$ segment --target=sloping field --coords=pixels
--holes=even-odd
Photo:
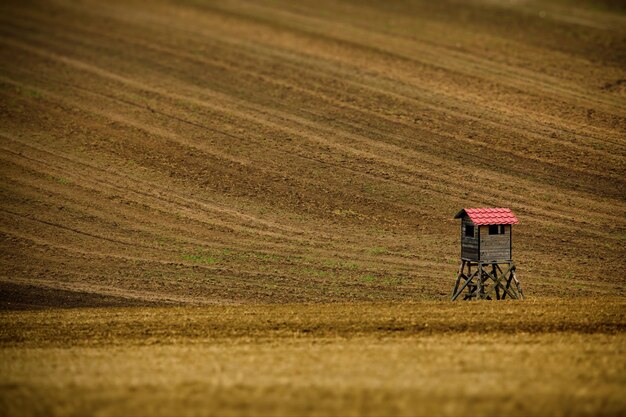
[[[451,218],[461,206],[510,206],[522,221],[514,230],[514,256],[526,295],[562,297],[624,295],[626,220],[626,14],[619,2],[469,1],[168,1],[57,1],[4,1],[0,3],[0,301],[2,308],[85,305],[216,304],[267,302],[446,299],[451,291],[459,257],[458,224]]]
[[[199,307],[81,309],[0,313],[0,415],[186,416],[335,415],[348,416],[503,416],[623,415],[626,410],[625,307],[623,299],[577,300],[542,299],[538,301],[485,303],[359,303],[217,306]]]

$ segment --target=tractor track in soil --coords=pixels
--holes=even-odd
[[[458,226],[451,216],[463,206],[511,206],[523,223],[514,230],[514,255],[526,294],[569,297],[623,295],[626,195],[626,68],[626,14],[582,3],[520,2],[505,7],[494,2],[405,2],[386,7],[376,2],[298,2],[236,1],[206,4],[186,2],[59,2],[4,2],[0,7],[0,286],[1,308],[44,306],[116,305],[209,304],[445,299],[450,292],[458,254]]]

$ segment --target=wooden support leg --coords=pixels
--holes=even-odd
[[[496,264],[496,267],[499,272],[500,272],[500,276],[502,277],[502,281],[504,282],[506,281],[506,277],[499,265]],[[503,292],[501,298],[502,300],[506,298],[507,293],[507,289],[501,284]]]
[[[483,291],[483,266],[480,262],[478,265],[478,278],[477,283],[476,298],[478,299],[482,299]]]
[[[465,289],[467,287],[470,285],[477,274],[477,271],[468,277],[467,277],[465,282],[457,292],[453,295],[452,300],[453,301],[455,301]]]
[[[515,272],[515,267],[514,265],[511,269],[511,272],[512,278],[514,281],[521,299],[523,300],[524,298],[520,282],[517,280]]]
[[[509,294],[510,297],[514,299],[520,299],[520,297],[515,287],[514,287],[510,284],[514,284],[514,277],[512,273],[509,269],[508,273],[508,277],[506,289],[508,290]]]
[[[496,293],[496,300],[500,300],[500,287],[498,284],[499,279],[498,275],[498,271],[496,268],[497,264],[491,264],[491,274],[493,278],[494,283],[493,287]]]
[[[464,276],[463,271],[465,267],[465,262],[467,261],[462,260],[461,264],[459,268],[455,285],[452,296],[453,296],[457,293],[459,285],[461,280]]]

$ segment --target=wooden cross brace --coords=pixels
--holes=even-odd
[[[453,302],[467,289],[464,300],[475,299],[493,299],[494,294],[496,300],[505,299],[507,296],[512,299],[524,299],[521,286],[515,275],[515,265],[511,262],[506,263],[507,266],[504,272],[497,262],[485,263],[476,263],[477,270],[471,273],[471,262],[463,260],[460,266],[455,285],[452,297]]]

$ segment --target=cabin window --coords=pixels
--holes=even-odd
[[[489,225],[489,235],[493,235],[504,234],[505,232],[504,225]]]
[[[468,237],[474,237],[474,226],[472,225],[466,225],[465,228],[465,236]]]

